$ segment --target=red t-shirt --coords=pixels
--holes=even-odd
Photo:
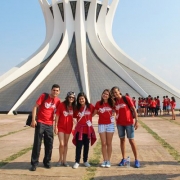
[[[66,107],[64,103],[62,103],[64,102],[60,103],[57,109],[56,114],[58,117],[59,115],[58,124],[58,132],[62,132],[66,134],[70,134],[72,130],[73,124],[73,109],[72,107],[68,107],[68,109],[66,109]]]
[[[150,106],[151,107],[155,108],[157,104],[155,100],[152,100]]]
[[[111,124],[111,122],[110,118],[112,115],[112,109],[108,103],[104,103],[101,105],[100,106],[100,101],[98,101],[95,106],[95,108],[98,112],[99,117],[98,124]]]
[[[129,107],[126,104],[123,100],[123,98],[117,99],[115,103],[116,116],[117,124],[120,125],[125,126],[134,124],[133,123],[133,119],[132,114],[129,108],[130,107],[130,108],[133,107],[134,107],[132,100],[127,96],[126,97],[127,101],[129,105]]]
[[[37,122],[40,122],[47,125],[53,125],[53,121],[54,115],[59,104],[60,103],[60,99],[58,97],[52,98],[49,96],[48,97],[44,102],[45,96],[45,94],[42,94],[35,103],[39,105],[37,116]]]
[[[132,99],[132,101],[134,105],[135,108],[136,106],[136,100],[134,99]]]
[[[163,106],[167,106],[168,103],[167,99],[163,99],[163,103],[162,101],[163,105]]]
[[[74,113],[74,118],[77,118],[77,123],[79,123],[79,124],[84,126],[83,131],[84,134],[88,134],[88,126],[86,122],[89,120],[90,120],[92,124],[92,114],[94,111],[94,107],[91,103],[89,108],[86,107],[85,112],[84,111],[84,107],[81,107],[80,110],[76,110]]]
[[[160,107],[160,100],[158,99],[156,99],[157,106]]]
[[[176,102],[172,101],[170,101],[170,105],[172,109],[174,109],[176,105]]]
[[[151,101],[152,101],[151,98],[148,98],[147,103],[148,103],[148,107],[150,107]]]
[[[146,104],[145,100],[141,100],[140,102],[140,106],[143,107],[147,106],[146,105]]]

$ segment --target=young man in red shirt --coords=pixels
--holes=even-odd
[[[39,97],[34,106],[32,112],[32,120],[31,127],[35,128],[34,141],[31,158],[31,171],[36,171],[36,167],[38,166],[39,160],[40,151],[41,147],[42,139],[44,140],[45,152],[43,163],[45,168],[51,168],[51,164],[50,164],[52,152],[53,144],[53,125],[54,115],[58,105],[59,105],[60,101],[60,100],[57,96],[59,95],[60,91],[60,86],[56,84],[55,83],[52,87],[51,92],[48,96],[49,97],[45,98],[46,95],[44,93]],[[37,113],[37,117],[36,119],[36,115]]]
[[[124,101],[120,91],[118,87],[113,87],[111,90],[111,92],[115,99],[116,118],[118,132],[120,140],[121,151],[122,155],[122,159],[120,163],[119,162],[119,166],[123,166],[125,163],[126,162],[125,157],[125,131],[126,133],[128,138],[135,158],[135,167],[138,168],[140,167],[140,163],[137,158],[137,152],[136,145],[134,139],[134,128],[135,130],[138,128],[138,124],[137,113],[132,101],[127,95],[126,98],[127,103],[125,102]],[[132,110],[135,116],[135,122],[134,122],[131,110]]]

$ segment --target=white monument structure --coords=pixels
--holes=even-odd
[[[67,92],[71,90],[77,93],[83,90],[87,95],[88,99],[93,103],[100,99],[101,94],[104,89],[119,86],[123,94],[128,92],[131,96],[140,97],[147,97],[150,93],[153,97],[158,95],[162,98],[165,95],[176,97],[177,103],[180,103],[180,91],[164,81],[139,64],[123,52],[117,45],[112,35],[112,26],[115,13],[119,0],[114,0],[109,4],[108,0],[96,1],[98,0],[52,0],[52,5],[45,0],[39,0],[44,16],[46,27],[46,36],[44,42],[38,50],[26,60],[9,71],[0,77],[0,111],[11,114],[14,110],[20,113],[31,111],[33,105],[38,96],[43,92],[49,92],[52,84],[56,83],[61,86],[61,99],[65,98]]]

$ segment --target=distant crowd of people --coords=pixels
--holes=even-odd
[[[161,103],[159,97],[160,96],[155,97],[151,97],[151,95],[150,94],[147,98],[139,97],[137,103],[135,97],[132,98],[134,105],[137,109],[138,114],[139,118],[141,116],[150,116],[154,117],[154,116],[170,114],[170,110],[172,113],[172,120],[175,120],[176,116],[175,113],[176,101],[174,97],[171,97],[171,99],[166,95],[167,96],[163,96],[162,107],[161,109]],[[126,92],[126,96],[129,96],[128,92],[127,94]]]

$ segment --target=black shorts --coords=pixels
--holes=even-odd
[[[163,110],[167,110],[167,106],[163,106]]]
[[[152,114],[153,113],[155,113],[155,107],[151,107]]]

